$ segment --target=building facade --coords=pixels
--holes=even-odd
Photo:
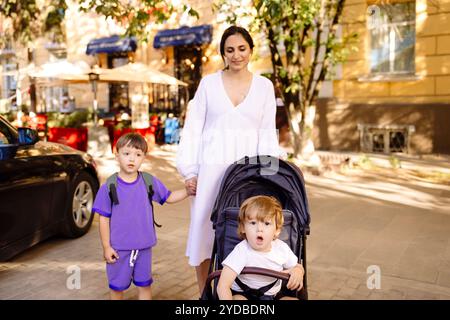
[[[450,141],[447,126],[450,121],[450,0],[346,0],[342,20],[342,33],[357,32],[359,36],[358,51],[352,54],[346,63],[338,68],[337,77],[323,84],[316,105],[314,140],[317,149],[343,151],[422,154],[439,153],[450,154]],[[162,64],[164,71],[178,77],[183,77],[177,72],[179,64],[188,64],[183,73],[193,66],[196,81],[206,74],[214,72],[223,66],[218,47],[221,35],[226,26],[217,22],[217,14],[212,11],[210,2],[197,0],[189,2],[200,14],[200,19],[189,26],[212,25],[212,41],[195,47],[198,53],[197,64],[190,59],[179,58],[179,53],[190,46],[170,46],[156,49],[149,45],[147,55],[150,64]],[[272,73],[269,53],[263,47],[257,58],[251,62],[250,69],[257,73]],[[162,27],[161,30],[180,28],[180,18]],[[192,96],[196,86],[195,80],[190,92]]]
[[[404,0],[381,1],[375,0],[347,0],[343,15],[343,31],[348,33],[356,31],[359,35],[358,51],[352,54],[347,63],[343,64],[341,76],[333,81],[333,99],[318,99],[315,123],[315,143],[317,148],[327,150],[375,152],[401,152],[413,154],[450,154],[450,136],[448,126],[450,122],[450,1]]]
[[[342,20],[342,33],[359,33],[358,51],[352,54],[346,63],[339,67],[336,78],[324,83],[316,103],[316,113],[313,139],[317,149],[343,151],[379,152],[385,153],[398,152],[414,154],[441,153],[450,154],[450,142],[447,125],[450,121],[450,0],[346,0]],[[139,62],[180,79],[189,85],[187,92],[176,92],[174,102],[172,89],[155,85],[148,88],[149,102],[153,111],[167,110],[173,104],[177,106],[176,113],[185,109],[186,104],[193,96],[201,77],[223,68],[223,63],[219,51],[220,38],[227,25],[219,22],[218,13],[213,11],[211,2],[202,0],[172,0],[176,4],[187,3],[200,14],[198,20],[184,13],[175,14],[164,24],[151,26],[151,34],[147,43],[136,43],[136,48],[87,54],[88,45],[97,39],[104,39],[124,32],[123,28],[93,13],[79,13],[76,3],[70,4],[66,14],[66,53],[64,58],[70,61],[84,61],[91,66],[96,64],[104,68],[116,67],[132,61]],[[121,83],[111,84],[101,83],[98,88],[98,98],[99,108],[108,111],[130,100],[128,94],[134,90],[132,83]],[[93,93],[85,83],[56,90],[74,100],[77,107],[85,108],[92,104]],[[250,71],[260,74],[272,72],[269,51],[261,45],[250,65]],[[55,58],[49,50],[36,50],[34,59],[38,62]],[[254,35],[255,43],[264,43],[260,35]],[[286,123],[279,123],[279,129],[286,129]],[[3,87],[14,87],[14,83],[5,83]],[[282,107],[277,112],[284,120]],[[4,82],[13,79],[3,77]],[[4,59],[4,64],[8,65],[8,60]]]

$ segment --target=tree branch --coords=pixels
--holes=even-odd
[[[315,70],[318,63],[319,54],[321,46],[320,40],[323,30],[323,24],[322,24],[324,19],[318,18],[317,21],[318,27],[315,29],[317,30],[315,42],[315,47],[314,52],[313,59],[311,63],[310,72],[311,72],[308,78],[305,90],[303,94],[304,94],[304,99],[309,102],[310,95],[309,95],[312,85],[314,81],[315,74]]]
[[[266,27],[268,32],[269,43],[269,47],[271,52],[271,60],[274,72],[275,77],[275,81],[279,84],[281,84],[282,90],[280,90],[284,101],[286,101],[285,96],[284,88],[288,87],[288,83],[286,79],[284,81],[281,77],[279,73],[280,69],[284,67],[281,58],[281,56],[276,45],[275,36],[274,32],[270,23],[268,20],[265,20]]]
[[[314,99],[318,94],[319,86],[324,80],[329,67],[328,61],[327,57],[331,51],[331,47],[327,45],[322,63],[321,72],[320,70],[319,76],[315,82],[312,90],[311,94],[307,93],[308,94],[307,105],[311,105]],[[331,25],[329,28],[329,32],[332,33],[335,38],[336,36],[336,31],[334,27],[339,23],[339,18],[341,17],[344,4],[345,0],[338,0],[335,13],[333,17]],[[330,36],[328,34],[328,39]]]

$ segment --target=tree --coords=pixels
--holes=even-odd
[[[294,157],[302,156],[307,157],[306,151],[307,142],[311,143],[312,128],[305,121],[308,108],[315,103],[322,82],[328,77],[332,76],[334,66],[345,61],[356,40],[356,34],[338,36],[339,24],[345,0],[248,0],[247,6],[240,1],[230,0],[219,0],[215,5],[216,10],[225,15],[228,23],[242,25],[242,21],[249,21],[249,27],[252,32],[262,32],[269,45],[274,73],[275,84],[287,109],[289,124],[294,150]]]
[[[182,12],[186,11],[189,15],[198,17],[198,13],[193,9],[186,5],[176,8],[170,0],[133,0],[129,1],[117,0],[104,0],[100,1],[90,0],[79,0],[80,6],[83,11],[95,10],[95,12],[108,18],[111,18],[126,28],[125,34],[129,36],[135,36],[140,40],[144,42],[148,42],[150,29],[147,27],[154,23],[162,23],[169,19],[174,12]]]
[[[27,46],[34,40],[39,37],[45,35],[49,35],[52,41],[61,43],[65,41],[65,29],[63,23],[67,6],[66,0],[43,0],[44,5],[40,4],[41,10],[39,7],[36,0],[3,0],[0,9],[0,14],[3,18],[3,26],[1,29],[0,47],[4,47],[9,43],[14,42],[22,45]],[[111,18],[126,28],[126,35],[133,35],[137,36],[145,42],[148,38],[148,25],[152,23],[161,23],[167,20],[171,14],[179,10],[186,11],[191,15],[198,17],[198,13],[191,8],[185,5],[178,8],[173,6],[171,1],[163,0],[136,0],[132,1],[116,0],[104,0],[100,1],[90,0],[77,0],[80,6],[80,10],[85,12],[93,10],[98,14],[107,18]]]
[[[0,47],[4,47],[11,43],[16,43],[26,47],[34,40],[39,37],[51,33],[54,42],[63,42],[65,39],[65,32],[62,24],[67,6],[64,0],[46,0],[44,6],[40,9],[36,0],[3,0],[0,9],[0,13],[2,20]]]

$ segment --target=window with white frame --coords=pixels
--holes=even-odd
[[[2,77],[2,90],[1,97],[6,99],[14,95],[17,85],[17,77],[18,76],[11,72],[18,70],[17,69],[17,64],[12,62],[10,59],[5,59],[2,65],[4,71],[8,73]]]
[[[390,75],[415,74],[415,1],[408,2],[404,1],[398,2],[391,1],[390,3],[378,4],[376,3],[368,7],[368,20],[367,20],[370,44],[370,73],[376,75]]]

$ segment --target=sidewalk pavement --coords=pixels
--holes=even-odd
[[[450,174],[450,156],[446,155],[415,155],[401,154],[389,155],[378,153],[365,153],[347,152],[325,151],[316,150],[316,154],[320,157],[322,161],[339,164],[348,159],[355,164],[363,157],[367,157],[376,165],[386,168],[392,168],[391,159],[396,158],[401,168],[422,171],[431,171]]]
[[[308,290],[310,299],[450,299],[450,186],[399,179],[375,179],[363,176],[345,176],[330,173],[322,176],[315,176],[305,172],[305,177],[311,216],[311,233],[307,241]],[[96,219],[87,235],[75,240],[53,238],[26,251],[9,262],[0,264],[0,299],[108,299],[108,291]],[[155,206],[156,220],[164,226],[158,232],[158,243],[154,249],[153,271],[154,275],[153,294],[155,299],[198,299],[199,295],[193,268],[188,265],[185,250],[189,224],[189,201],[184,201],[174,205]],[[174,164],[176,146],[166,146],[152,150],[144,168],[162,180],[171,189],[183,188],[183,184]],[[115,159],[97,159],[100,175],[103,183],[109,174],[117,170]],[[69,290],[66,286],[70,276],[70,266],[78,266],[81,271],[81,289]],[[136,290],[129,290],[124,296],[128,299],[136,299]],[[368,289],[374,286],[380,289]]]

